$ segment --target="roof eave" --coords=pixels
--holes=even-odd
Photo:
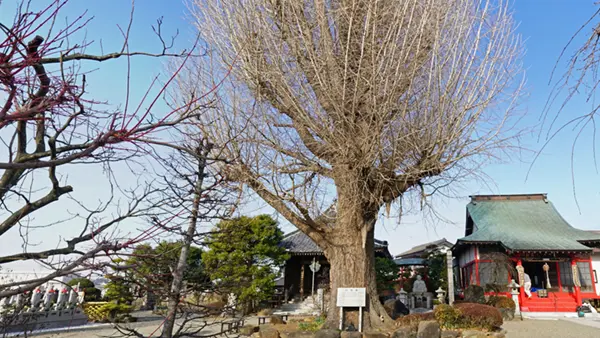
[[[451,250],[453,250],[459,246],[464,245],[500,245],[506,248],[506,246],[500,241],[494,241],[474,240],[466,240],[461,239],[457,240],[457,243],[452,246]]]
[[[549,252],[572,253],[578,253],[576,252],[589,253],[594,249],[590,248],[582,249],[584,248],[577,249],[573,248],[569,249],[543,249],[539,248],[533,249],[524,249],[510,248],[505,245],[500,241],[474,241],[458,240],[456,244],[452,249],[454,250],[456,248],[460,245],[499,245],[503,247],[507,251],[513,253],[521,253],[544,252]]]
[[[292,256],[324,256],[324,253],[322,252],[295,252],[289,251],[291,252],[287,252]]]
[[[546,252],[569,253],[589,253],[593,251],[593,250],[594,249],[591,248],[587,249],[511,249],[510,251],[514,253],[529,253],[542,252]]]

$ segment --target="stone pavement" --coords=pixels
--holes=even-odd
[[[600,322],[586,318],[565,318],[561,319],[549,319],[545,320],[537,319],[528,319],[521,321],[517,320],[504,323],[503,327],[507,332],[506,337],[509,338],[596,338],[600,337]]]

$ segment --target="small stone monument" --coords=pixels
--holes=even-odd
[[[0,311],[4,311],[5,307],[6,309],[10,303],[9,302],[9,298],[2,298],[4,299],[0,300]]]
[[[78,295],[77,291],[74,290],[76,289],[71,289],[69,293],[68,302],[68,304],[69,308],[73,308],[77,305],[78,301]]]
[[[66,288],[63,288],[58,296],[57,301],[54,307],[56,310],[60,310],[64,307],[68,297],[67,290]]]
[[[43,299],[43,309],[46,310],[50,310],[52,303],[53,294],[54,290],[52,289],[47,289],[42,299]]]
[[[325,311],[324,300],[324,289],[320,288],[317,291],[317,304],[318,308],[321,313]]]
[[[16,296],[15,303],[17,311],[21,311],[23,306],[24,306],[24,299],[23,294],[19,294],[17,295]]]
[[[432,308],[432,302],[433,294],[427,290],[427,287],[421,276],[417,275],[416,279],[413,284],[413,287],[411,295],[409,299],[411,309],[421,308],[430,309]],[[423,304],[424,299],[426,303]]]
[[[39,287],[32,293],[31,300],[31,309],[29,309],[33,312],[37,310],[42,300],[42,295],[41,290]]]

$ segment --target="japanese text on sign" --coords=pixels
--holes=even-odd
[[[366,307],[366,288],[337,288],[337,307]]]

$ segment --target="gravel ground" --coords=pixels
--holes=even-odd
[[[600,328],[580,324],[565,320],[526,320],[522,321],[515,321],[505,322],[503,327],[507,332],[506,337],[509,338],[596,338],[600,337]]]

